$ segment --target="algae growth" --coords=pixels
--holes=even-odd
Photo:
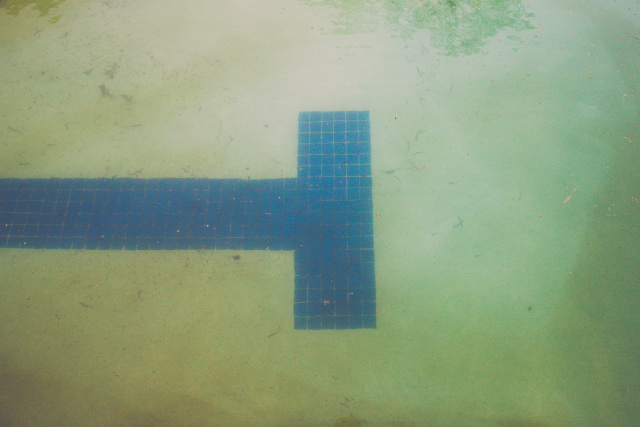
[[[30,5],[33,5],[33,9],[39,11],[40,16],[46,16],[50,10],[60,5],[60,4],[66,0],[0,0],[0,8],[6,8],[9,15],[18,16],[21,10]],[[57,16],[56,22],[59,18]]]
[[[329,6],[335,10],[333,21],[335,27],[331,32],[351,34],[374,31],[384,24],[400,37],[407,38],[413,37],[419,30],[428,30],[431,34],[431,43],[443,53],[450,56],[467,55],[481,52],[481,48],[500,31],[510,28],[517,31],[535,28],[528,20],[534,15],[526,12],[520,0],[384,0],[302,0],[305,4]]]

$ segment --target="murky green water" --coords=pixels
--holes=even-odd
[[[55,2],[55,8],[42,10],[43,2],[7,2],[0,12],[0,177],[147,177],[266,178],[296,177],[297,112],[311,110],[370,110],[371,125],[378,326],[377,330],[303,331],[293,329],[293,253],[273,251],[110,251],[0,250],[0,425],[289,425],[632,426],[640,419],[639,287],[640,109],[640,4],[636,1],[566,3],[501,1],[302,1],[101,1]]]

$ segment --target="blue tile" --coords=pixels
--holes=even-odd
[[[375,316],[376,314],[375,302],[367,300],[363,302],[363,314],[366,316]]]
[[[311,113],[309,112],[302,112],[300,113],[299,114],[299,122],[306,122],[310,121]]]
[[[85,244],[86,244],[85,248],[88,249],[98,249],[99,247],[99,243],[100,239],[99,238],[91,237],[92,238],[87,238]],[[130,249],[135,249],[135,247],[134,247]]]
[[[305,317],[294,317],[294,329],[301,329],[305,330],[308,329],[307,319],[306,315]]]
[[[350,328],[355,329],[363,328],[363,316],[353,315],[352,315],[348,317],[349,321]]]
[[[33,238],[33,243],[32,247],[35,249],[42,249],[46,248],[46,240],[47,240],[46,236],[41,236]]]
[[[363,318],[362,327],[365,328],[376,328],[376,316],[374,315],[364,315]]]
[[[357,139],[358,142],[365,142],[370,140],[370,135],[368,130],[364,131],[360,131],[358,134]]]
[[[307,301],[308,293],[306,288],[300,288],[296,287],[294,290],[294,301],[295,303],[300,302],[305,302]]]
[[[320,122],[322,119],[322,113],[320,112],[310,112],[306,114],[310,115],[309,116],[309,121],[312,122]]]
[[[294,311],[294,316],[301,316],[306,317],[309,315],[308,310],[308,303],[306,302],[295,302],[294,304],[294,308],[293,313]]]
[[[374,287],[364,287],[360,289],[362,295],[362,299],[365,301],[375,301],[376,298],[375,289]]]
[[[334,118],[334,112],[330,111],[324,111],[319,113],[322,121],[324,121],[333,122]]]
[[[350,327],[349,323],[349,319],[347,316],[343,315],[336,315],[335,318],[336,325],[336,329],[349,329]]]
[[[321,323],[322,318],[319,316],[309,316],[307,319],[307,329],[312,330],[316,330],[323,329],[322,326],[322,321]]]
[[[325,315],[321,317],[321,328],[324,329],[336,329],[336,319],[335,315]]]
[[[346,112],[344,111],[335,111],[337,112],[333,112],[333,119],[335,122],[344,121],[346,120]]]
[[[117,178],[113,179],[18,179],[10,178],[0,179],[0,224],[0,247],[68,249],[155,250],[221,249],[244,250],[295,250],[294,328],[299,329],[375,328],[375,279],[369,113],[365,111],[338,111],[334,112],[300,112],[298,128],[298,178],[248,181],[239,179],[221,180],[164,178],[144,179]]]
[[[359,316],[363,315],[363,302],[359,301],[352,301],[349,306],[349,314],[352,316]]]
[[[339,300],[338,302],[337,300],[335,315],[338,316],[346,316],[349,314],[349,310],[350,300],[346,298]]]
[[[317,129],[314,129],[314,124],[312,124],[311,129],[311,133],[310,131],[309,138],[310,147],[312,154],[314,151],[314,149],[320,149],[319,145],[321,144],[323,140],[321,131],[320,127],[320,123],[316,124]]]
[[[64,237],[66,238],[61,238],[58,245],[56,249],[72,249],[73,247],[73,239],[69,237]],[[109,249],[108,247],[104,249]]]

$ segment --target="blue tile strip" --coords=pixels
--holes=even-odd
[[[125,178],[103,179],[18,179],[12,178],[0,179],[0,248],[131,250],[223,249],[240,250],[295,250],[294,325],[295,329],[347,329],[376,327],[370,132],[368,111],[340,111],[336,112],[303,112],[299,114],[298,178],[255,180],[225,179],[135,179]]]

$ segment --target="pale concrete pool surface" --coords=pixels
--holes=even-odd
[[[296,328],[297,253],[284,245],[277,250],[240,246],[149,250],[57,249],[11,245],[9,231],[0,250],[0,425],[634,425],[639,418],[638,301],[640,181],[638,177],[640,33],[638,1],[592,2],[559,6],[549,2],[269,2],[60,2],[7,2],[0,11],[0,179],[29,180],[72,179],[133,182],[171,178],[193,182],[290,182],[299,175],[300,112],[369,111],[376,328],[311,330]],[[349,236],[354,244],[367,241],[366,227],[357,219]],[[365,263],[332,275],[333,279],[370,268]],[[288,217],[299,219],[312,206],[294,206]],[[343,249],[322,243],[311,256]],[[321,293],[320,311],[338,306]],[[332,192],[343,188],[330,182]]]

